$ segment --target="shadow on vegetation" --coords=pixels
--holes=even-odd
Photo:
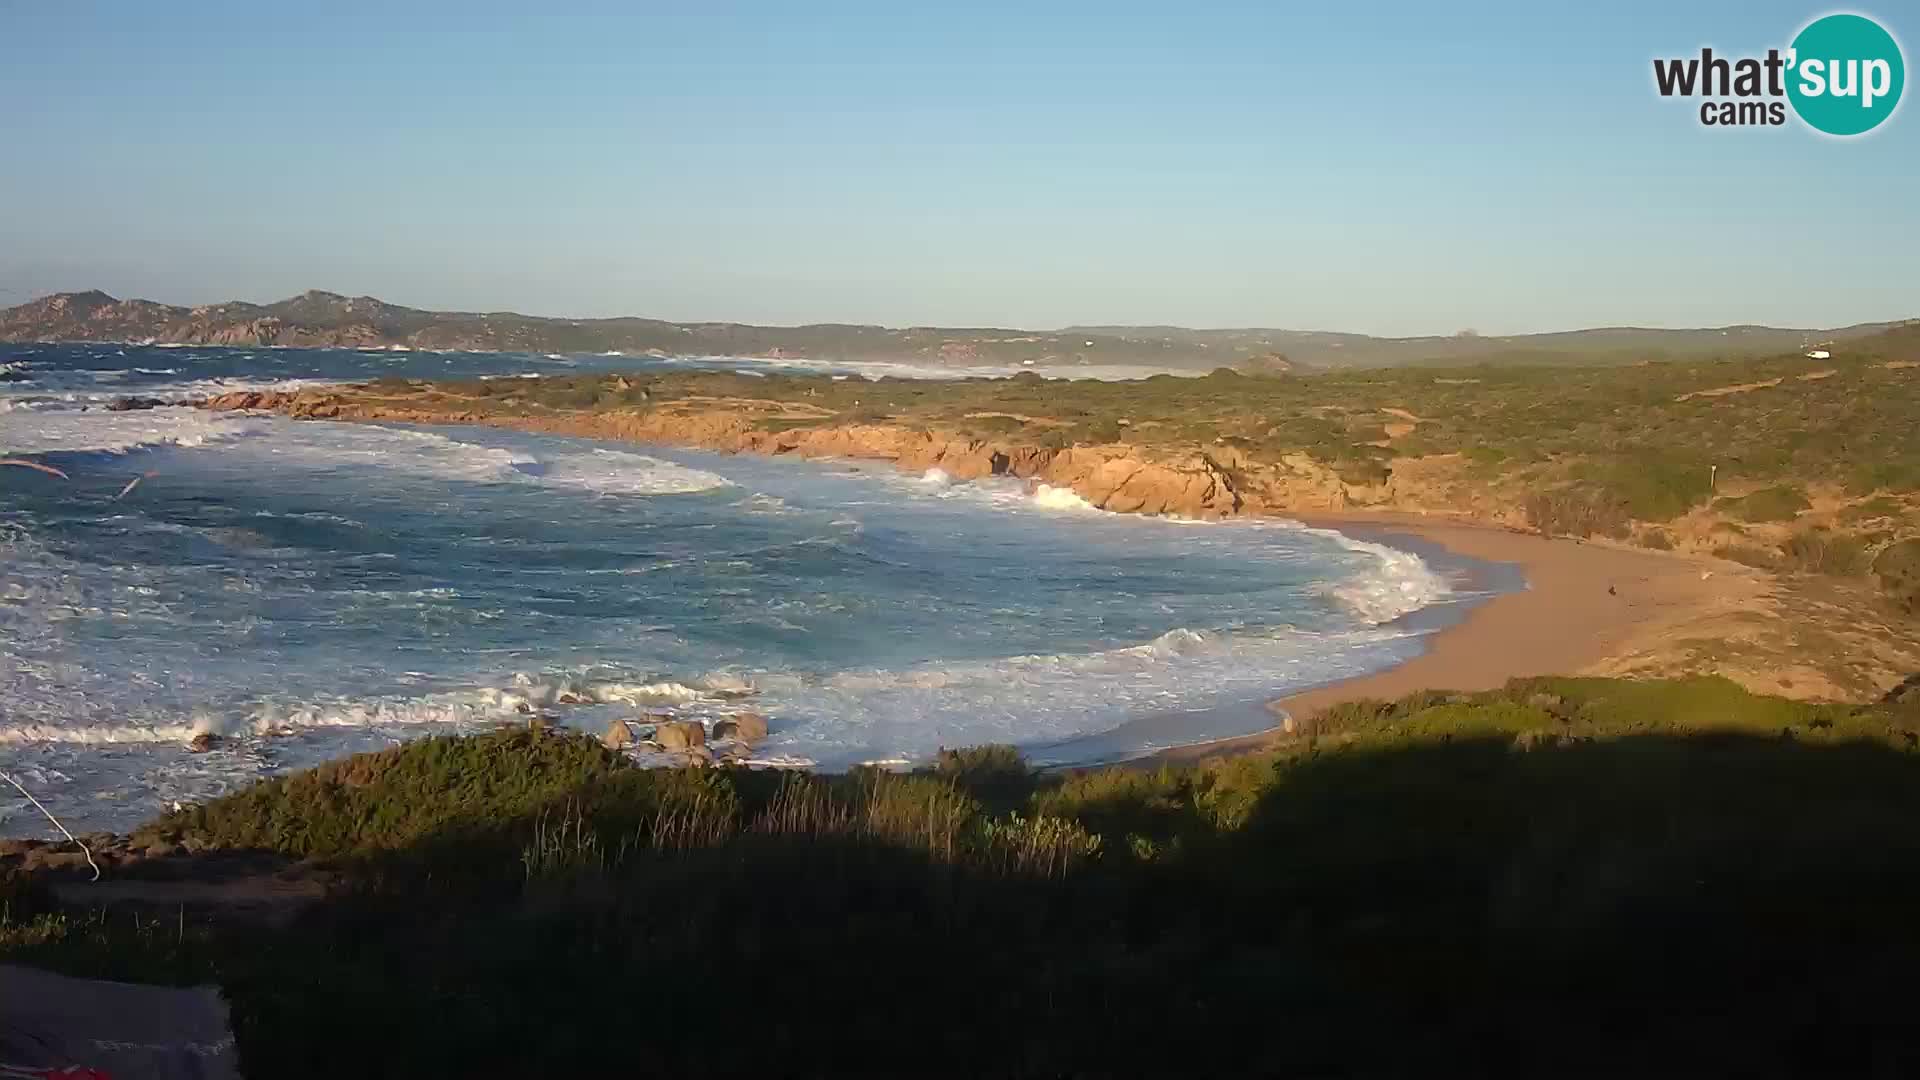
[[[1183,1072],[1909,1075],[1920,1069],[1920,1044],[1905,991],[1920,960],[1920,768],[1912,703],[1819,707],[1760,697],[1713,679],[1665,683],[1533,679],[1487,695],[1428,694],[1326,713],[1315,735],[1274,754],[1178,769],[1032,774],[1004,748],[951,754],[925,774],[827,777],[631,770],[587,739],[524,732],[427,741],[272,782],[148,827],[158,833],[327,858],[351,884],[283,929],[141,923],[132,912],[53,917],[36,885],[15,883],[1,954],[77,974],[223,985],[250,1076],[557,1075],[565,1072],[900,1071],[1027,1073]]]

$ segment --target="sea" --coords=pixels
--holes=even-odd
[[[228,390],[295,387],[389,376],[495,378],[597,370],[809,371],[836,378],[1005,376],[1008,370],[712,357],[583,356],[98,345],[0,345],[0,456],[50,468],[0,467],[0,767],[75,832],[129,829],[171,807],[228,793],[265,776],[427,735],[476,732],[538,718],[599,735],[616,719],[664,714],[711,723],[746,709],[767,717],[770,733],[746,758],[764,768],[912,767],[947,747],[1012,743],[1039,765],[1112,761],[1273,725],[1262,703],[1288,692],[1388,667],[1421,651],[1423,636],[1483,595],[1466,565],[1287,521],[1209,523],[1102,513],[1063,489],[898,472],[883,463],[762,458],[465,427],[345,424],[199,411],[181,404],[118,413],[105,407],[124,395],[183,402]],[[0,835],[49,835],[48,822],[10,787],[0,787]],[[1081,367],[1040,370],[1048,378],[1139,376],[1147,372]],[[211,751],[188,747],[202,733],[221,737]]]

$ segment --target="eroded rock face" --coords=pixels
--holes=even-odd
[[[200,404],[214,410],[271,410],[297,418],[481,424],[556,434],[698,447],[722,451],[883,460],[912,473],[937,468],[959,482],[1006,475],[1073,491],[1093,506],[1109,511],[1214,519],[1246,514],[1345,510],[1356,506],[1425,509],[1458,496],[1454,462],[1433,459],[1402,459],[1386,484],[1372,487],[1346,484],[1332,468],[1300,452],[1278,459],[1256,459],[1228,444],[1172,451],[1117,443],[1057,449],[1002,443],[884,423],[837,424],[767,431],[756,422],[783,407],[763,402],[730,402],[528,416],[474,413],[444,399],[394,400],[347,388],[287,392],[251,391],[218,395]]]
[[[1228,474],[1206,455],[1194,454],[1163,461],[1150,459],[1124,448],[1075,448],[1056,453],[1038,475],[1050,484],[1071,489],[1096,507],[1117,512],[1173,515],[1198,518],[1216,518],[1238,514],[1243,502]]]

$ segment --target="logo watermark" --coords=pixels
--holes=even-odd
[[[1697,57],[1653,60],[1654,84],[1661,97],[1699,98],[1698,121],[1706,127],[1783,126],[1790,112],[1807,126],[1826,135],[1844,137],[1862,135],[1880,126],[1896,112],[1904,89],[1905,59],[1897,39],[1877,21],[1855,13],[1836,13],[1817,18],[1800,30],[1786,49],[1769,49],[1763,57],[1724,57],[1705,47]]]

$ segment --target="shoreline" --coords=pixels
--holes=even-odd
[[[938,467],[962,482],[1002,474],[1066,488],[1103,511],[1165,516],[1284,519],[1444,560],[1459,558],[1520,579],[1427,634],[1419,655],[1374,673],[1295,690],[1273,701],[1245,705],[1272,723],[1254,734],[1170,745],[1106,762],[1177,762],[1268,748],[1281,738],[1284,721],[1358,698],[1393,698],[1422,689],[1469,691],[1496,689],[1512,678],[1545,675],[1632,674],[1638,657],[1686,650],[1680,628],[1747,611],[1770,590],[1770,575],[1731,562],[1594,540],[1551,538],[1487,520],[1389,510],[1336,508],[1316,479],[1244,499],[1209,457],[1197,453],[1139,452],[1130,447],[1074,447],[1055,452],[915,431],[892,424],[839,425],[808,431],[758,431],[747,422],[751,411],[725,407],[689,413],[609,411],[541,416],[483,416],[463,408],[422,408],[381,400],[354,399],[341,388],[293,393],[240,393],[200,402],[203,409],[276,412],[299,419],[450,426],[472,425],[693,450],[874,462],[910,473]],[[1435,627],[1433,605],[1406,616],[1403,626]],[[1136,717],[1123,726],[1175,723],[1173,716]]]
[[[1500,592],[1472,606],[1462,618],[1429,634],[1421,654],[1384,670],[1292,691],[1265,704],[1275,725],[1255,734],[1168,747],[1133,760],[1143,764],[1187,763],[1268,749],[1287,737],[1282,727],[1289,717],[1304,719],[1331,706],[1363,699],[1392,699],[1421,690],[1472,692],[1497,689],[1511,679],[1547,675],[1601,674],[1598,669],[1630,666],[1633,655],[1667,644],[1689,622],[1738,608],[1758,598],[1767,585],[1761,574],[1738,564],[1598,542],[1546,537],[1479,522],[1390,512],[1310,513],[1297,517],[1305,524],[1419,553],[1423,546],[1518,572],[1525,581],[1520,588]]]

